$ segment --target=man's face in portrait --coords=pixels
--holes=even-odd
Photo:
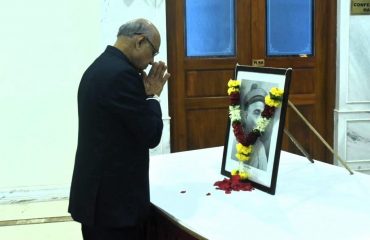
[[[260,101],[259,101],[251,103],[248,107],[247,105],[246,108],[244,111],[244,128],[247,132],[251,132],[256,125],[256,122],[257,120],[260,116],[264,108],[264,103]]]
[[[249,89],[248,88],[249,91],[244,95],[241,106],[242,114],[242,122],[244,130],[248,133],[252,131],[255,127],[257,121],[264,109],[264,103],[265,97],[268,93],[263,89],[256,83],[253,83]]]

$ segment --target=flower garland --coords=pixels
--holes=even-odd
[[[276,108],[281,107],[282,97],[284,92],[280,89],[275,87],[270,89],[269,94],[265,98],[265,104],[264,109],[260,116],[257,120],[256,125],[252,131],[248,133],[245,133],[241,123],[240,104],[240,95],[239,88],[240,90],[241,80],[234,80],[230,79],[228,83],[228,93],[230,100],[229,115],[233,129],[234,134],[238,143],[236,144],[236,148],[237,152],[235,156],[239,161],[239,168],[232,170],[231,175],[234,176],[238,176],[238,179],[245,180],[249,178],[249,174],[245,169],[243,163],[246,161],[250,160],[250,157],[253,151],[253,146],[259,137],[264,133],[272,118],[275,112]]]

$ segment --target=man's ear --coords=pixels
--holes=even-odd
[[[138,48],[142,48],[140,47],[144,44],[145,40],[145,37],[141,35],[137,35],[135,41],[135,47]]]

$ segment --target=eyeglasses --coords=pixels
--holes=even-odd
[[[150,45],[152,48],[152,55],[153,57],[159,54],[159,51],[155,48],[153,43],[149,40],[149,38],[142,33],[139,33],[137,32],[133,34],[138,35],[143,35],[144,37]]]
[[[159,54],[159,51],[155,48],[153,43],[148,39],[150,38],[145,37],[145,38],[152,48],[152,53],[153,57]]]

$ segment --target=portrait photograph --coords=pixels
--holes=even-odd
[[[248,180],[257,188],[270,193],[275,193],[275,188],[279,162],[287,101],[288,97],[291,69],[269,68],[244,66],[238,65],[235,72],[235,79],[240,81],[239,93],[240,97],[240,123],[245,134],[251,133],[257,126],[257,122],[262,120],[261,115],[265,108],[265,98],[268,96],[271,89],[277,88],[283,90],[282,101],[279,107],[276,107],[273,115],[256,140],[253,145],[253,150],[249,156],[249,160],[240,163],[237,157],[237,147],[238,141],[235,136],[233,128],[229,118],[227,127],[221,173],[227,176],[231,176],[233,169],[240,168],[241,163],[248,173]]]

